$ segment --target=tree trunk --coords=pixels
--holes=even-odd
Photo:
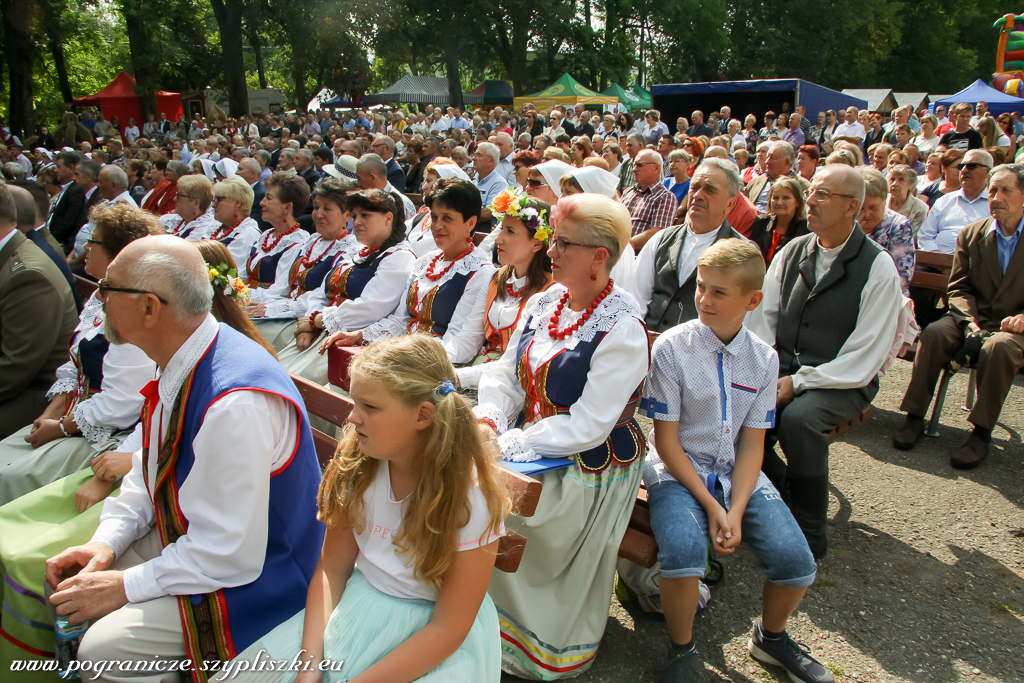
[[[33,104],[33,69],[34,47],[33,34],[37,27],[35,21],[36,10],[35,3],[24,0],[1,0],[0,5],[3,14],[5,55],[9,73],[9,90],[10,100],[8,125],[12,134],[23,140],[34,133],[35,128]]]
[[[242,0],[210,0],[219,27],[222,56],[222,67],[224,72],[229,104],[229,116],[239,118],[249,114],[248,97],[242,45],[242,21],[243,5]]]
[[[59,88],[66,107],[70,109],[71,103],[74,99],[69,80],[63,46],[63,39],[59,25],[59,17],[50,15],[47,19],[47,30],[49,38],[49,45],[58,79]]]
[[[154,72],[150,69],[149,58],[146,47],[149,43],[140,9],[134,0],[125,0],[121,7],[128,38],[133,70],[133,74],[136,79],[136,94],[140,99],[143,119],[148,121],[148,116],[157,114],[155,96],[149,80],[150,74]]]
[[[268,86],[265,71],[261,40],[259,34],[259,26],[257,22],[250,20],[249,27],[249,36],[250,44],[254,51],[259,84],[261,89],[266,89]]]
[[[445,57],[446,74],[448,82],[449,100],[449,106],[455,107],[460,109],[464,108],[461,86],[460,67],[456,46],[452,43],[449,43],[445,50]]]

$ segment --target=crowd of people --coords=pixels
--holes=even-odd
[[[107,681],[240,680],[291,682],[405,680],[498,681],[502,670],[533,681],[569,678],[589,669],[600,647],[614,584],[642,610],[664,613],[672,646],[657,680],[696,682],[703,667],[693,633],[694,614],[707,601],[708,550],[727,555],[746,539],[765,568],[763,612],[751,635],[750,655],[800,681],[829,682],[834,677],[785,630],[828,551],[829,434],[867,409],[889,364],[920,336],[895,448],[913,448],[942,370],[977,366],[977,402],[968,417],[975,429],[949,463],[967,469],[985,461],[1000,410],[1024,355],[1024,296],[1017,280],[1024,264],[1024,165],[1012,163],[1022,133],[1018,115],[991,117],[980,102],[928,113],[899,108],[889,120],[854,108],[808,117],[801,107],[732,119],[730,108],[678,118],[674,134],[655,109],[637,118],[576,108],[396,111],[262,115],[222,124],[151,117],[144,125],[73,116],[24,145],[4,128],[0,224],[0,558],[5,577],[2,663],[53,654],[55,624],[90,623],[76,654],[84,677]],[[321,474],[312,435],[331,426],[307,411],[290,374],[346,395],[354,404],[333,459]],[[659,562],[650,570],[616,557],[642,482],[647,491]],[[535,514],[514,515],[497,457],[507,462],[549,462]],[[914,285],[917,252],[954,255],[946,297]],[[518,572],[493,572],[498,539],[511,530],[528,540]],[[634,417],[637,409],[655,424],[645,436]],[[96,290],[83,301],[77,285],[90,279]]]

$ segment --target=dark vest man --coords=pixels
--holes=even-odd
[[[696,287],[696,264],[701,254],[713,243],[726,238],[743,238],[740,234],[731,228],[726,219],[734,204],[742,183],[735,164],[720,159],[707,159],[699,166],[691,181],[686,223],[669,227],[654,234],[641,250],[634,269],[634,295],[645,312],[647,324],[650,330],[660,332],[697,317],[694,299]]]
[[[816,558],[824,557],[827,549],[826,523],[828,503],[828,435],[836,426],[850,420],[867,408],[878,389],[877,375],[892,346],[903,301],[898,274],[890,255],[869,239],[855,221],[866,191],[860,175],[851,167],[834,165],[822,168],[815,177],[808,200],[808,234],[792,241],[775,257],[765,279],[764,300],[751,316],[750,329],[777,349],[780,361],[775,428],[768,432],[763,470],[778,488],[800,526]],[[772,448],[778,442],[788,462],[783,462]]]

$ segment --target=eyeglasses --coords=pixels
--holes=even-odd
[[[548,187],[550,186],[539,179],[533,178],[527,178],[527,184],[534,188],[543,187]]]
[[[192,198],[183,193],[178,192],[175,196],[177,200],[178,199],[190,199]]]
[[[114,293],[118,292],[122,293],[141,294],[154,295],[163,305],[168,305],[168,301],[159,295],[152,292],[138,289],[113,287],[106,284],[106,278],[98,280],[97,287],[97,295],[100,301],[105,301],[109,293]]]
[[[659,166],[661,165],[656,162],[634,162],[633,167],[634,165],[634,168],[643,166],[648,165],[652,165]]]
[[[818,188],[813,188],[805,196],[807,202],[815,201],[820,204],[825,202],[834,197],[840,197],[855,198],[853,195],[831,192]]]
[[[960,171],[967,170],[970,172],[972,172],[978,168],[989,168],[989,165],[973,162],[966,163],[962,163],[957,165],[957,169]]]
[[[95,240],[94,240],[90,238],[86,240],[86,244],[91,245],[101,245],[101,247],[104,243],[103,241]]]
[[[557,238],[550,241],[552,243],[559,254],[565,253],[567,246],[574,246],[586,248],[600,248],[601,245],[588,244],[572,242],[561,238]]]

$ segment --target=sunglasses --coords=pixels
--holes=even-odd
[[[980,163],[972,162],[962,163],[957,165],[957,169],[960,171],[967,170],[970,172],[972,172],[978,168],[989,168],[989,166]]]
[[[548,187],[548,184],[539,179],[533,178],[527,178],[527,184],[534,188],[543,187]]]

